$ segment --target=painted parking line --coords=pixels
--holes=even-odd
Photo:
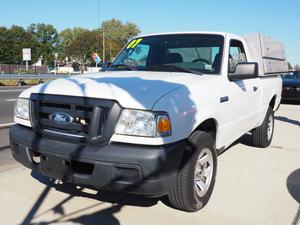
[[[10,89],[8,90],[0,90],[0,93],[13,92],[21,92],[25,90],[26,89]]]
[[[7,128],[15,124],[16,123],[3,123],[5,124],[0,124],[0,128]]]
[[[7,99],[4,101],[9,102],[13,102],[18,100],[16,99]]]

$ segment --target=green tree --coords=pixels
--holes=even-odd
[[[4,27],[0,27],[0,63],[5,63],[3,64],[10,63],[11,63],[10,58],[10,57],[12,54],[12,49],[10,43],[11,43],[9,39],[9,31],[8,29]]]
[[[116,57],[118,53],[119,53],[123,46],[114,42],[110,40],[106,40],[105,45],[106,48],[105,49],[106,60],[111,60],[115,57]],[[101,56],[103,52],[102,44],[101,47]]]
[[[76,62],[82,65],[87,65],[92,63],[92,54],[95,52],[99,52],[101,51],[100,40],[102,40],[102,36],[97,35],[97,33],[93,31],[87,31],[80,34],[65,48],[65,52],[68,57],[71,61]]]
[[[66,47],[68,47],[77,37],[83,33],[88,31],[88,30],[83,28],[77,27],[73,28],[68,28],[62,31],[58,34],[58,41],[59,41],[57,50],[59,54],[59,58],[62,59],[63,59],[67,56],[65,52]]]
[[[287,62],[288,66],[288,70],[291,71],[293,70],[293,68],[291,64],[289,63],[291,62]]]
[[[71,42],[66,46],[64,51],[66,56],[71,62],[75,62],[84,65],[94,65],[94,62],[92,58],[92,53],[97,53],[101,57],[103,53],[103,47],[102,42],[103,38],[102,33],[97,30],[87,31],[80,34]],[[106,39],[105,46],[106,46],[105,50],[106,58],[111,58],[117,55],[122,46],[110,40]]]
[[[105,21],[104,21],[101,26],[101,30],[105,32],[105,37],[109,40],[115,43],[120,46],[124,46],[128,41],[130,39],[136,36],[140,33],[140,29],[133,23],[128,22],[124,24],[119,20],[113,19]]]
[[[31,24],[27,29],[27,30],[34,38],[38,45],[37,49],[37,53],[41,56],[44,62],[44,64],[49,65],[54,59],[54,53],[57,47],[58,43],[58,36],[57,31],[52,25],[40,23],[35,23],[37,24]]]
[[[105,51],[106,59],[115,57],[121,49],[128,41],[130,39],[140,33],[139,29],[136,25],[132,23],[128,23],[124,24],[120,21],[115,19],[111,19],[113,20],[104,21],[100,29],[98,29],[91,31],[81,28],[66,29],[59,33],[58,36],[59,43],[56,49],[59,53],[59,58],[61,59],[68,58],[70,62],[74,62],[83,65],[87,65],[94,64],[94,61],[92,59],[92,55],[94,52],[98,53],[100,57],[103,55],[103,30],[105,35]]]
[[[25,48],[31,48],[31,53],[32,51],[31,58],[31,62],[35,63],[39,57],[37,51],[37,44],[34,39],[32,35],[25,30],[24,28],[17,26],[12,26],[9,33],[10,33],[10,37],[12,48],[12,63],[17,64],[21,64],[23,59],[22,54],[22,49]]]
[[[22,55],[22,49],[25,48],[31,48],[32,50],[32,62],[36,62],[37,58],[38,58],[38,54],[36,54],[37,43],[35,41],[32,35],[29,33],[23,28],[19,26],[14,25],[9,29],[2,27],[0,29],[0,62],[2,63],[13,64],[20,64],[23,62]]]

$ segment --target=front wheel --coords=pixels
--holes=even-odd
[[[169,200],[172,206],[178,209],[190,212],[194,212],[199,210],[206,205],[211,195],[215,182],[217,163],[217,158],[216,154],[214,141],[213,137],[209,133],[201,131],[195,131],[191,136],[188,141],[192,149],[186,152],[183,162],[183,164],[177,175],[177,180],[174,186],[171,190],[168,195]]]
[[[254,129],[253,128],[252,134],[253,140],[253,144],[255,147],[259,147],[264,148],[268,147],[271,143],[273,137],[274,127],[274,113],[272,108],[270,107],[269,107],[266,115],[262,125]]]

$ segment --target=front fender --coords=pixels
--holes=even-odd
[[[172,134],[170,137],[166,137],[164,141],[167,143],[175,142],[189,137],[201,124],[203,122],[208,119],[213,119],[218,122],[219,115],[217,114],[217,110],[213,110],[214,98],[209,96],[201,97],[196,97],[191,93],[189,89],[185,87],[181,87],[181,88],[167,95],[162,98],[154,105],[153,110],[156,111],[168,111],[171,120],[172,130]],[[218,136],[218,127],[216,127],[217,132],[216,139]]]

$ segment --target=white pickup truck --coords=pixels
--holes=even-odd
[[[268,147],[272,140],[274,125],[274,111],[280,106],[282,82],[278,75],[287,70],[283,44],[269,37],[256,34],[243,37],[227,33],[215,32],[186,32],[184,33],[170,33],[142,36],[132,39],[124,48],[105,72],[91,75],[80,75],[69,78],[54,80],[28,89],[20,94],[15,110],[15,125],[10,128],[10,139],[12,152],[15,159],[27,167],[42,174],[65,182],[95,189],[135,194],[147,197],[158,197],[167,195],[172,206],[185,211],[197,211],[207,203],[214,187],[217,167],[217,156],[248,131],[253,136],[253,145],[257,147]]]

